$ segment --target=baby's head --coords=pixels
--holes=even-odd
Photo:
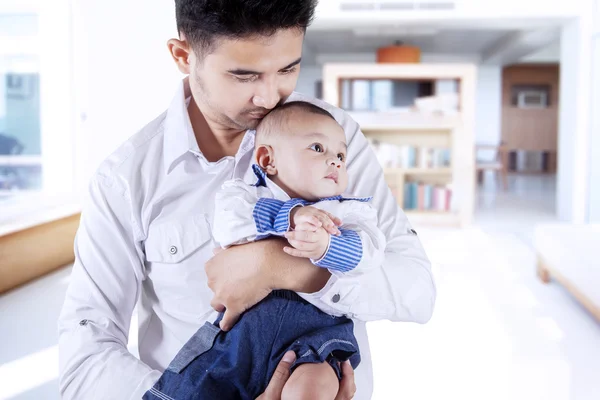
[[[311,103],[298,101],[285,104],[273,110],[265,117],[257,128],[256,139],[256,162],[277,185],[293,198],[301,198],[311,201],[342,194],[346,189],[348,182],[346,167],[347,144],[344,130],[328,112]]]

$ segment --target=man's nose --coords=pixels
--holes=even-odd
[[[259,90],[254,97],[253,100],[254,105],[264,108],[269,110],[272,109],[279,103],[280,99],[277,83],[275,79],[266,79],[260,86]]]

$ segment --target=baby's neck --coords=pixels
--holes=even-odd
[[[301,198],[301,196],[300,196],[292,190],[280,179],[278,175],[274,175],[276,176],[269,176],[269,179],[285,192],[290,198]]]
[[[269,179],[285,192],[291,199],[300,198],[307,201],[318,201],[321,199],[319,198],[303,198],[305,197],[299,195],[292,190],[280,179],[278,175],[274,175],[276,176],[269,176]],[[330,196],[325,196],[328,197],[335,197],[336,195],[334,194]]]

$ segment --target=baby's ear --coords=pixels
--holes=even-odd
[[[277,170],[274,164],[274,153],[273,148],[269,145],[260,145],[256,150],[256,161],[259,166],[269,175],[277,175]]]

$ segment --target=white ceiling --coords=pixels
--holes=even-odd
[[[306,36],[306,46],[315,53],[322,54],[357,53],[373,52],[378,48],[394,44],[395,40],[400,40],[406,44],[420,47],[423,53],[441,53],[458,55],[481,54],[504,38],[518,32],[513,30],[453,29],[417,28],[411,30],[391,28],[387,29],[354,29],[332,30],[308,30]]]

